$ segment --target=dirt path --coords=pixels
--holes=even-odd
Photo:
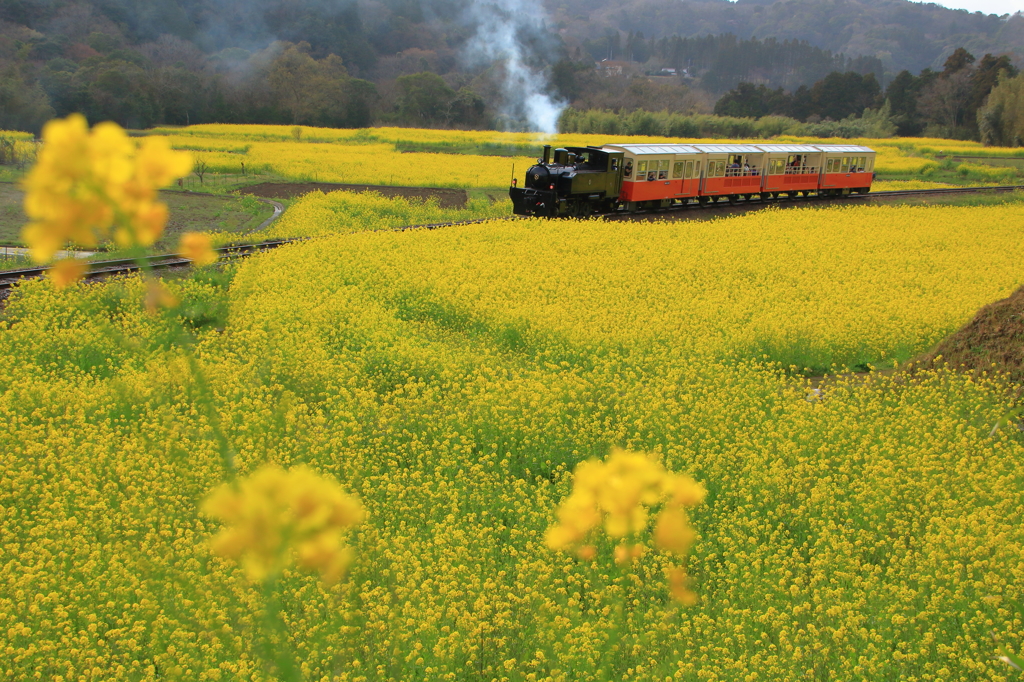
[[[329,183],[262,183],[241,189],[241,193],[270,198],[294,198],[313,191],[329,192],[341,190],[353,192],[375,191],[386,197],[400,197],[425,201],[431,198],[436,198],[441,208],[464,208],[468,200],[465,190],[446,188],[407,187]]]

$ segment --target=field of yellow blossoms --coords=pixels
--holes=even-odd
[[[248,171],[260,171],[304,181],[471,188],[508,187],[514,171],[520,182],[543,144],[579,146],[608,144],[608,135],[563,134],[545,137],[534,133],[499,133],[491,131],[462,131],[395,128],[378,128],[350,130],[284,126],[204,124],[185,128],[155,129],[151,133],[167,136],[176,148],[191,151],[217,172],[240,173],[243,163]],[[1020,157],[1019,149],[982,147],[980,143],[922,138],[831,140],[825,142],[869,145],[878,152],[876,169],[880,174],[901,176],[921,174],[940,166],[936,158],[950,155]],[[1013,174],[1013,169],[989,167],[967,164],[974,180],[999,182]],[[615,142],[654,143],[671,141],[666,138],[618,136]],[[521,156],[506,157],[486,155],[487,148],[518,151]],[[773,142],[822,142],[805,138],[784,137]],[[731,140],[709,139],[704,143],[725,143]],[[483,155],[464,153],[469,148]]]
[[[976,207],[865,207],[777,210],[706,222],[494,221],[424,232],[380,229],[448,217],[435,206],[337,193],[299,199],[273,228],[276,236],[313,235],[311,240],[165,284],[173,307],[145,306],[147,284],[136,279],[55,289],[48,280],[23,284],[0,318],[0,679],[83,680],[731,680],[1006,680],[1016,673],[995,657],[999,644],[1021,651],[1023,623],[1010,604],[1024,593],[1024,438],[1011,427],[991,430],[1014,400],[1001,378],[939,371],[839,379],[813,391],[804,374],[904,362],[963,324],[977,308],[1024,285],[1024,203]],[[232,137],[206,125],[194,134],[223,143],[225,159],[240,145],[303,173],[336,153],[362,159],[343,180],[380,182],[386,160],[409,157],[400,173],[422,172],[419,157],[368,144],[357,153],[327,140],[282,159],[264,128]],[[450,156],[452,183],[477,182],[482,171]],[[504,184],[508,159],[494,159],[494,185]],[[508,210],[498,204],[472,209],[481,218]],[[325,157],[304,156],[323,144]]]

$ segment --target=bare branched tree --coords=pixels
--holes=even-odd
[[[973,93],[972,71],[965,68],[937,79],[925,89],[918,102],[918,110],[933,122],[946,128],[950,132],[963,125]]]
[[[194,158],[193,173],[199,178],[201,185],[204,184],[204,175],[209,171],[209,165],[207,160],[202,155],[196,155]]]

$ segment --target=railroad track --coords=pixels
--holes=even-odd
[[[764,209],[772,206],[795,207],[816,204],[845,202],[851,200],[880,199],[913,196],[978,193],[983,192],[1005,192],[1024,190],[1024,185],[889,191],[831,197],[807,196],[788,197],[771,200],[741,200],[735,203],[721,201],[705,205],[693,204],[672,208],[631,213],[598,214],[591,217],[618,220],[648,220],[669,217],[681,217],[686,214],[707,211],[729,213],[738,213]],[[84,278],[88,280],[95,280],[139,271],[143,269],[160,270],[191,266],[191,261],[177,254],[164,254],[135,259],[126,259],[90,262],[90,268]],[[226,246],[215,249],[221,261],[231,260],[299,241],[304,239],[283,239],[247,244]],[[23,280],[42,277],[47,267],[36,267],[0,272],[0,298],[5,297],[8,290]],[[414,225],[392,228],[393,231],[429,230],[476,224],[496,220],[493,218]],[[520,216],[508,216],[502,220],[519,220]],[[280,215],[280,210],[276,210],[269,222]]]
[[[89,269],[83,278],[87,280],[95,280],[117,275],[127,274],[146,269],[151,270],[163,270],[192,266],[192,261],[178,254],[163,254],[133,259],[119,259],[89,262]],[[298,239],[284,239],[260,242],[251,244],[231,245],[215,248],[219,261],[232,260],[302,240]],[[0,291],[9,290],[23,280],[42,277],[48,268],[43,266],[0,272]]]
[[[662,209],[649,209],[633,213],[619,212],[595,214],[588,218],[634,221],[657,219],[667,217],[680,217],[700,211],[732,213],[739,213],[763,209],[773,206],[789,208],[817,204],[842,203],[851,200],[864,200],[894,198],[905,196],[914,196],[992,192],[1005,192],[1024,190],[1024,185],[976,187],[872,192],[866,194],[852,194],[835,197],[817,196],[782,197],[766,201],[760,199],[740,200],[733,204],[721,197],[722,201],[702,205],[695,203]],[[496,220],[520,220],[522,216],[509,216],[502,218],[492,218],[442,223],[412,225],[394,228],[393,231],[428,230],[450,227],[476,224]]]
[[[760,210],[773,206],[784,208],[791,208],[813,204],[817,205],[892,198],[933,195],[967,194],[991,192],[1001,193],[1024,190],[1024,185],[999,186],[885,191],[837,196],[809,196],[781,197],[765,201],[761,199],[738,200],[734,203],[726,201],[724,197],[719,197],[720,201],[703,205],[693,203],[677,207],[650,210],[634,213],[617,212],[595,216],[615,220],[647,220],[670,215],[675,217],[688,212],[707,211],[726,213],[741,213]]]

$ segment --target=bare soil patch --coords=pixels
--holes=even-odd
[[[994,370],[1005,372],[1012,381],[1024,384],[1024,287],[1021,287],[1008,297],[988,305],[979,310],[971,321],[962,328],[938,344],[935,348],[914,360],[914,366],[923,367],[945,364],[966,371],[977,372]]]
[[[241,193],[268,198],[294,198],[317,190],[325,193],[334,191],[367,192],[377,192],[386,197],[400,197],[425,201],[436,197],[441,208],[464,208],[468,200],[467,192],[461,189],[418,187],[405,187],[351,184],[329,183],[261,183],[241,189]]]

